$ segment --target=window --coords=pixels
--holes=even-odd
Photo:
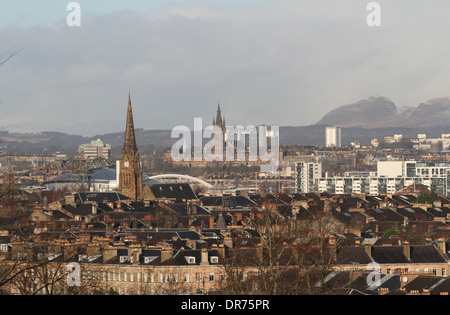
[[[444,266],[441,271],[442,272],[442,276],[447,276],[446,272],[446,268]]]
[[[190,264],[195,264],[195,257],[191,256],[186,256],[185,258],[189,265]]]
[[[215,275],[212,271],[209,275],[209,280],[210,282],[214,282],[215,280]]]
[[[212,256],[210,259],[212,264],[218,263],[218,256]]]
[[[148,257],[144,257],[144,263],[146,263],[146,264],[151,262],[155,260],[157,257],[155,256],[146,256]]]
[[[8,250],[8,245],[6,244],[0,244],[0,251],[5,252],[9,251]]]
[[[189,273],[185,273],[184,276],[184,282],[189,282]]]

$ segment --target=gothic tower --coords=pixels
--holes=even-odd
[[[215,120],[213,117],[213,126],[217,126],[221,128],[223,133],[225,134],[226,128],[225,118],[223,117],[222,119],[221,107],[220,109],[220,104],[219,102],[216,116]]]
[[[131,95],[129,95],[125,135],[124,145],[121,152],[121,158],[119,180],[119,193],[131,198],[138,200],[141,198],[142,190],[142,175],[139,152],[136,143],[135,133],[131,102]]]

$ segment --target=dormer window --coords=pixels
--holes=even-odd
[[[8,250],[8,244],[0,244],[0,251],[3,252],[7,252]]]
[[[148,257],[144,257],[144,263],[150,263],[156,259],[158,257],[156,256],[146,256]]]
[[[120,256],[120,263],[123,263],[127,261],[127,256]]]
[[[190,264],[195,264],[195,257],[191,256],[186,256],[185,258],[189,265]]]
[[[210,262],[214,264],[216,264],[220,261],[219,260],[218,256],[214,256],[210,257]]]

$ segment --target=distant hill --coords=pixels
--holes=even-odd
[[[422,127],[427,127],[446,126],[450,125],[450,97],[432,99],[415,107],[409,107],[397,108],[393,101],[383,96],[375,96],[355,103],[341,106],[324,115],[321,120],[317,122],[317,125],[325,125],[345,127],[349,127],[362,126],[366,128],[399,127],[407,127],[411,128]]]
[[[422,132],[429,137],[439,137],[444,133],[450,133],[450,97],[433,99],[414,107],[397,108],[394,102],[388,98],[381,96],[375,96],[355,103],[341,106],[329,112],[316,124],[308,126],[280,126],[280,144],[285,145],[323,146],[325,141],[325,126],[342,126],[342,145],[347,145],[352,141],[358,141],[362,144],[369,144],[372,139],[376,138],[382,141],[385,136],[397,134],[403,134],[405,138],[413,138]],[[124,131],[119,131],[114,133],[100,134],[93,137],[87,137],[51,131],[38,133],[10,133],[6,131],[0,131],[0,151],[5,151],[13,154],[38,155],[47,155],[59,152],[71,155],[76,153],[79,145],[98,139],[111,146],[113,155],[118,156],[123,145],[124,137]],[[177,139],[171,139],[171,130],[152,130],[136,129],[136,137],[141,153],[147,153],[160,152],[166,148],[170,148]]]

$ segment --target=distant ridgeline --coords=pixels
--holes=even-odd
[[[35,154],[39,155],[46,154],[53,154],[57,152],[71,153],[75,154],[80,144],[88,143],[94,139],[101,138],[103,142],[111,145],[113,154],[118,154],[123,143],[123,132],[111,134],[100,135],[90,138],[59,133],[57,138],[49,137],[42,138],[41,141],[36,141],[36,138],[30,139],[28,134],[10,134],[3,132],[0,135],[0,150],[13,154]],[[417,134],[426,134],[428,138],[439,137],[444,133],[450,133],[450,126],[446,127],[439,127],[391,127],[375,128],[353,127],[342,127],[342,145],[345,146],[353,141],[357,141],[361,144],[368,144],[375,138],[382,141],[384,137],[396,134],[401,134],[406,138],[417,138]],[[325,146],[325,125],[309,125],[311,126],[280,127],[280,145]],[[136,138],[143,154],[151,154],[157,148],[169,148],[175,140],[170,138],[171,130],[142,130],[136,130]],[[8,135],[8,137],[1,136]]]

